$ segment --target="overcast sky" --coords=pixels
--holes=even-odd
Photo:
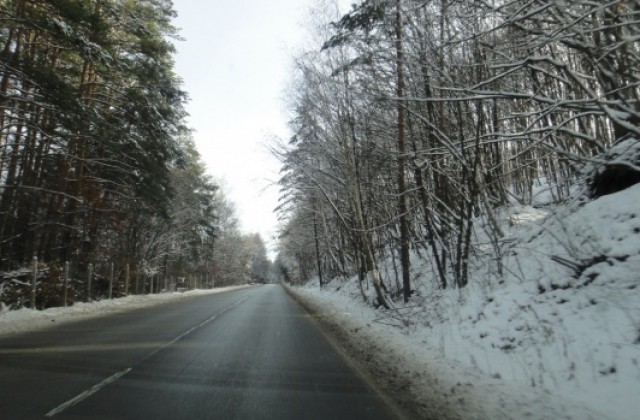
[[[183,81],[190,98],[187,109],[190,115],[188,122],[193,129],[196,145],[211,175],[224,182],[226,194],[235,205],[244,233],[259,232],[267,243],[276,233],[277,218],[272,211],[277,206],[278,188],[272,185],[278,178],[279,164],[266,152],[265,141],[275,135],[284,139],[290,138],[283,96],[291,70],[291,56],[300,47],[305,34],[302,23],[307,21],[308,9],[315,0],[174,0],[174,6],[179,15],[175,23],[185,41],[177,42],[176,71]]]
[[[189,93],[190,99],[187,109],[190,115],[189,124],[194,130],[196,144],[209,173],[225,183],[225,192],[235,204],[243,231],[260,233],[267,242],[275,233],[276,219],[272,211],[277,205],[277,188],[268,186],[278,177],[278,164],[264,149],[265,139],[272,135],[286,138],[288,134],[282,98],[290,63],[288,50],[295,44],[306,1],[296,0],[265,1],[261,0],[237,0],[223,1],[201,0],[173,0],[179,16],[175,23],[185,41],[177,43],[176,71],[184,82],[183,88]]]

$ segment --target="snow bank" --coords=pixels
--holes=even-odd
[[[28,331],[32,331],[49,327],[55,325],[83,320],[155,305],[170,302],[187,299],[194,296],[214,294],[249,286],[232,286],[222,288],[195,290],[182,293],[172,293],[149,295],[134,295],[118,299],[97,301],[89,303],[77,303],[69,307],[58,307],[40,311],[36,311],[25,308],[11,311],[4,307],[0,307],[0,336]]]
[[[525,418],[624,419],[635,418],[640,406],[640,304],[640,184],[626,190],[591,201],[577,201],[552,210],[518,206],[502,209],[499,216],[507,237],[503,239],[503,257],[499,260],[492,254],[479,221],[475,239],[476,255],[472,264],[470,286],[462,290],[439,290],[431,264],[414,257],[411,275],[417,292],[408,306],[399,305],[391,310],[376,310],[362,302],[356,279],[334,280],[321,291],[316,281],[294,290],[296,294],[342,330],[350,341],[361,342],[361,349],[374,344],[379,349],[372,355],[398,367],[392,373],[404,377],[416,398],[422,398],[423,404],[439,404],[463,418]],[[383,272],[393,273],[383,265]],[[498,261],[503,274],[498,274]]]

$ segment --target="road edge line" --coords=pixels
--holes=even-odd
[[[362,379],[387,405],[396,416],[398,420],[408,420],[414,418],[414,413],[406,407],[403,407],[402,402],[393,397],[390,393],[386,391],[386,387],[377,381],[372,371],[368,369],[364,363],[356,359],[355,355],[350,352],[336,336],[332,333],[319,316],[317,310],[309,302],[304,299],[288,286],[283,284],[283,288],[286,292],[296,303],[302,307],[309,316],[313,323],[329,343],[343,358],[347,363]]]

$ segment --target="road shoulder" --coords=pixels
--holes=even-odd
[[[394,356],[401,357],[368,335],[361,328],[349,322],[348,318],[327,311],[316,303],[297,292],[294,288],[284,285],[286,292],[307,311],[328,339],[349,362],[355,370],[367,380],[377,392],[399,411],[401,416],[408,418],[454,420],[466,418],[455,409],[461,404],[459,400],[445,397],[449,390],[444,389],[437,378],[424,379],[421,373],[421,381],[416,381],[415,372],[411,372],[409,367],[405,369],[402,359],[390,360]],[[425,382],[430,384],[425,389]]]

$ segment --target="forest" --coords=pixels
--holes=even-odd
[[[284,226],[277,263],[287,281],[300,284],[317,275],[321,286],[332,279],[359,276],[361,291],[364,283],[374,285],[376,296],[375,306],[389,307],[389,300],[410,301],[413,291],[410,264],[412,254],[431,262],[440,289],[463,288],[469,283],[470,258],[480,249],[489,249],[496,276],[501,276],[505,238],[495,213],[506,204],[534,205],[534,192],[547,187],[556,203],[571,199],[575,185],[585,185],[588,200],[640,181],[640,158],[605,160],[605,152],[617,144],[623,150],[637,150],[640,131],[640,1],[535,0],[479,1],[455,0],[364,0],[342,16],[327,2],[316,10],[311,47],[296,55],[294,79],[289,91],[292,137],[272,148],[283,164],[280,211]],[[394,274],[382,276],[379,268],[381,261],[393,261]],[[477,243],[475,229],[484,229],[488,243]]]
[[[263,278],[268,264],[264,242],[259,236],[242,234],[233,207],[216,181],[207,175],[185,122],[187,97],[174,70],[175,43],[181,41],[172,23],[175,13],[171,0],[0,0],[0,272],[2,302],[13,307],[30,304],[21,298],[27,288],[21,275],[37,265],[39,287],[38,308],[59,304],[63,266],[69,262],[73,282],[68,286],[71,301],[85,297],[87,278],[95,278],[92,298],[106,295],[107,277],[116,277],[113,293],[117,295],[155,289],[163,285],[195,279],[201,284],[221,285]],[[131,277],[130,290],[125,290],[125,276]],[[133,290],[134,278],[142,284]],[[46,289],[57,296],[44,296]]]

